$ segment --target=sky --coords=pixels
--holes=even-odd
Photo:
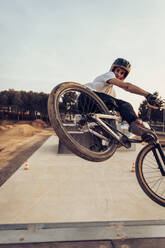
[[[108,71],[111,65],[116,58],[121,57],[129,60],[132,66],[131,71],[126,80],[152,93],[158,90],[160,97],[165,98],[164,74],[165,72],[165,1],[163,0],[47,0],[0,0],[0,91],[10,89],[50,93],[53,88],[58,84],[65,81],[71,81],[84,84],[92,81],[99,75]],[[114,87],[118,98],[131,102],[136,111],[144,97],[129,93],[117,87]]]

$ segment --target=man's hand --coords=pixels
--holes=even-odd
[[[158,100],[156,96],[152,94],[151,95],[150,93],[146,95],[146,98],[150,106],[151,107],[156,109],[160,108],[160,105]]]

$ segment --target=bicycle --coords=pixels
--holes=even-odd
[[[137,156],[135,164],[136,177],[143,191],[154,201],[162,206],[165,206],[165,156],[161,145],[158,140],[154,140],[152,136],[147,134],[141,139],[132,139],[128,137],[122,132],[117,129],[117,124],[121,118],[114,113],[113,107],[110,111],[101,100],[93,91],[83,85],[72,82],[65,82],[56,86],[51,92],[48,99],[48,111],[50,122],[61,142],[75,154],[86,160],[94,162],[100,162],[106,160],[111,157],[119,146],[123,146],[130,149],[132,143],[138,143],[147,142],[147,145],[143,147]],[[82,141],[85,139],[86,142]]]

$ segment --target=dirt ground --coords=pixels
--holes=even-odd
[[[0,186],[27,160],[32,154],[35,151],[43,144],[50,135],[54,134],[54,131],[49,127],[48,127],[46,123],[39,119],[34,121],[21,121],[17,122],[7,121],[2,121],[0,124]]]
[[[55,133],[46,123],[38,119],[34,121],[20,121],[16,122],[8,121],[1,121],[0,124],[0,186],[24,163],[46,140],[49,136]],[[165,135],[159,137],[160,143],[165,145]]]

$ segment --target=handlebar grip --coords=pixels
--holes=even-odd
[[[154,105],[152,105],[148,103],[147,103],[149,108],[155,109],[155,110],[159,109],[159,107]]]

